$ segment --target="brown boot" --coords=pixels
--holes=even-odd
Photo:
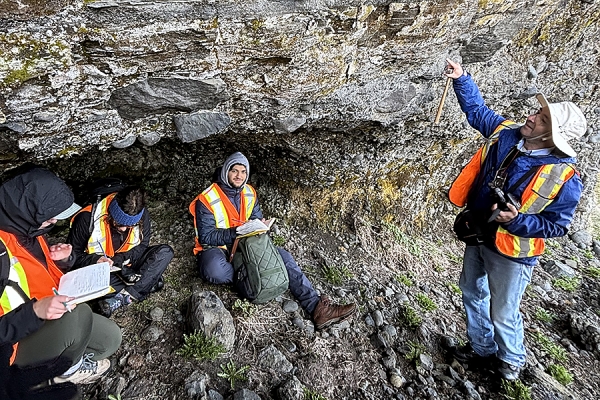
[[[341,322],[347,319],[353,315],[356,309],[356,305],[354,303],[346,305],[342,305],[332,304],[329,298],[322,296],[313,313],[313,319],[316,329],[319,330],[323,329],[334,323]]]

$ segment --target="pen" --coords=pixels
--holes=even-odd
[[[68,312],[71,312],[71,310],[67,303],[68,302],[62,302],[63,306],[64,305]],[[58,296],[59,294],[57,290],[55,289],[57,288],[54,288],[52,289],[54,294]]]

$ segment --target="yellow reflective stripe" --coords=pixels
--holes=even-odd
[[[204,195],[208,201],[211,207],[211,210],[215,218],[217,228],[228,228],[230,227],[228,214],[216,188],[212,184],[209,190],[205,191]]]
[[[105,220],[103,216],[108,215],[108,208],[109,200],[113,198],[115,194],[106,197],[99,203],[93,215],[89,216],[93,219],[93,231],[88,241],[87,254],[104,254],[107,247],[106,242],[107,239],[104,233],[104,228]]]
[[[503,241],[510,243],[508,248],[512,249],[510,251],[505,247],[503,242],[503,248],[501,249],[501,253],[511,257],[518,258],[531,257],[535,255],[535,244],[536,238],[525,238],[514,235],[510,233],[505,229],[503,227],[499,227],[497,233],[502,235]]]
[[[17,258],[12,255],[6,244],[2,241],[5,245],[6,250],[10,261],[10,266],[9,279],[17,283],[26,294],[30,298],[30,292],[26,275],[22,265]],[[2,308],[4,315],[25,302],[21,295],[14,289],[7,285],[4,289],[1,297],[0,295],[0,305]]]
[[[243,196],[247,197],[246,202],[246,218],[250,219],[249,218],[256,202],[256,198],[253,191],[250,187],[246,186],[244,186],[243,192]]]
[[[572,167],[566,164],[551,164],[543,167],[538,177],[532,186],[533,193],[524,203],[522,207],[519,211],[523,213],[536,214],[544,210],[553,200],[562,187],[568,175],[571,173]]]
[[[482,147],[482,151],[481,156],[480,163],[482,166],[484,162],[490,147],[498,140],[499,135],[502,130],[507,129],[514,129],[520,126],[513,121],[509,120],[506,120],[496,127],[494,131],[490,137],[486,139],[486,141]]]

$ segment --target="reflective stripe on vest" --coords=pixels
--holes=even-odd
[[[40,299],[49,296],[53,295],[52,288],[58,288],[60,279],[63,274],[53,261],[49,256],[49,249],[45,239],[41,236],[36,238],[45,256],[47,268],[34,256],[18,243],[18,241],[14,235],[0,230],[0,240],[5,246],[10,262],[9,280],[16,282],[23,291],[28,297]],[[15,289],[7,285],[4,289],[0,298],[0,316],[7,314],[25,302],[25,301]],[[10,362],[12,364],[16,356],[17,343],[13,347],[13,352]]]
[[[196,234],[194,253],[195,255],[202,251],[203,248],[198,239],[199,235],[196,223],[196,202],[201,201],[214,216],[216,228],[226,229],[239,226],[246,222],[252,213],[256,200],[256,192],[254,188],[247,184],[242,188],[241,197],[240,212],[238,212],[227,196],[217,184],[213,183],[190,203],[189,208],[189,212],[194,216],[194,226]],[[218,246],[224,249],[225,246]]]
[[[9,248],[4,241],[0,237],[0,241],[4,243],[10,262],[9,280],[16,282],[27,295],[27,296],[31,298],[28,285],[26,273],[18,259],[14,256]],[[25,302],[20,293],[13,288],[7,285],[4,290],[0,298],[1,316],[16,308]]]
[[[89,216],[94,219],[93,230],[88,241],[87,253],[101,255],[105,254],[109,257],[113,257],[117,253],[125,253],[141,243],[141,237],[139,225],[134,226],[133,228],[129,228],[129,233],[125,241],[120,248],[115,251],[113,247],[110,227],[110,223],[108,219],[108,208],[117,193],[113,193],[101,200],[97,205],[93,216]],[[90,204],[79,212],[91,212],[93,207]],[[75,218],[73,217],[71,224]]]
[[[554,199],[566,181],[568,181],[576,172],[573,166],[566,164],[549,164],[541,167],[524,191],[521,200],[522,207],[518,210],[522,214],[537,214],[543,211]],[[495,245],[499,252],[508,256],[515,258],[520,258],[538,256],[542,254],[545,248],[545,243],[543,238],[525,238],[514,235],[509,232],[500,225],[496,234]]]
[[[505,129],[515,129],[521,126],[512,121],[505,120],[497,127],[489,138],[487,138],[486,142],[475,154],[459,174],[452,184],[448,192],[448,198],[453,204],[459,207],[465,207],[470,190],[476,179],[486,158],[491,146],[497,142],[500,132]]]

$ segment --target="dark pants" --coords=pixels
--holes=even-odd
[[[72,365],[78,362],[84,354],[93,353],[92,360],[99,360],[107,358],[119,348],[122,338],[120,328],[112,321],[92,312],[88,304],[78,304],[72,312],[66,313],[59,319],[46,321],[42,327],[37,331],[21,340],[18,346],[15,362],[16,365],[25,366],[56,360],[61,356],[71,361]]]
[[[317,293],[290,253],[279,247],[277,247],[288,273],[289,279],[289,288],[292,294],[298,301],[303,308],[312,315],[315,308],[320,299]],[[233,283],[234,271],[232,264],[227,261],[226,253],[223,249],[217,248],[211,248],[201,252],[197,257],[197,263],[200,275],[205,281],[215,284],[229,284]]]
[[[138,301],[144,300],[150,293],[153,286],[158,282],[174,255],[174,250],[168,245],[162,244],[148,247],[140,259],[135,262],[132,266],[124,267],[120,272],[122,276],[127,276],[135,273],[142,276],[134,285],[126,285],[121,278],[114,273],[111,276],[111,286],[118,292],[124,288]]]

